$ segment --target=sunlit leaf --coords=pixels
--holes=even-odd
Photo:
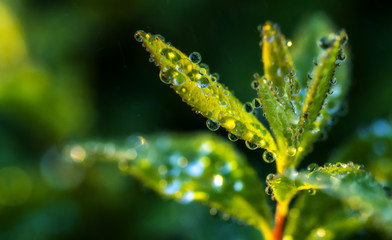
[[[116,161],[123,172],[131,174],[148,186],[163,196],[176,199],[183,203],[198,201],[225,212],[236,217],[261,230],[266,239],[270,238],[271,217],[262,186],[255,172],[246,162],[243,156],[237,153],[228,142],[210,134],[198,134],[176,135],[162,134],[150,137],[134,136],[130,137],[123,143],[88,142],[81,144],[70,145],[64,149],[64,154],[75,161],[90,163],[99,160]]]
[[[386,193],[378,182],[368,173],[359,167],[351,162],[346,164],[340,163],[333,165],[331,164],[324,167],[311,166],[311,172],[303,171],[299,173],[294,171],[289,171],[269,182],[269,185],[274,189],[274,193],[277,201],[281,202],[285,202],[294,196],[294,188],[298,190],[322,191],[332,197],[340,200],[345,204],[354,210],[358,210],[362,214],[372,220],[377,228],[383,229],[392,234],[392,230],[388,227],[392,224],[392,201],[388,197]],[[290,189],[290,195],[280,189]]]
[[[180,51],[163,41],[161,36],[139,31],[134,35],[138,41],[141,41],[151,55],[151,58],[160,69],[160,77],[163,82],[170,85],[181,98],[198,112],[207,118],[207,125],[211,130],[215,130],[220,126],[224,127],[231,133],[260,147],[268,149],[274,152],[276,148],[273,138],[267,130],[257,119],[252,112],[247,112],[244,105],[225,87],[217,81],[218,75],[211,74],[204,68],[198,64],[202,57],[197,53],[193,53],[188,57]]]

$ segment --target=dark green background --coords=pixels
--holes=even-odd
[[[351,51],[348,56],[352,64],[352,87],[348,98],[349,112],[334,127],[325,142],[316,144],[313,152],[305,161],[304,165],[310,162],[324,162],[332,151],[354,134],[357,128],[379,118],[389,118],[391,113],[392,19],[390,15],[392,10],[380,1],[238,1],[177,0],[149,1],[92,0],[87,1],[10,0],[5,1],[20,23],[30,56],[34,63],[53,72],[53,81],[57,83],[69,79],[82,81],[82,100],[86,102],[88,117],[72,119],[72,124],[81,125],[78,131],[56,134],[38,123],[29,120],[29,111],[17,115],[0,110],[0,167],[16,165],[36,174],[33,190],[40,189],[39,184],[48,185],[42,194],[17,207],[0,206],[0,239],[84,239],[88,238],[127,239],[260,239],[261,235],[253,228],[223,221],[220,217],[209,217],[209,208],[196,204],[182,205],[169,200],[163,200],[131,177],[121,175],[114,166],[107,164],[88,169],[84,181],[74,188],[65,190],[53,189],[41,179],[39,167],[42,157],[50,148],[61,145],[70,140],[123,138],[133,133],[150,133],[166,131],[189,131],[206,130],[204,117],[195,114],[171,89],[160,82],[158,76],[159,70],[148,61],[149,56],[133,36],[136,30],[142,29],[155,34],[160,33],[175,46],[187,54],[198,50],[212,71],[220,73],[220,81],[226,84],[242,102],[253,100],[257,93],[249,87],[254,72],[262,73],[261,55],[257,25],[269,20],[279,23],[284,34],[290,39],[299,23],[314,13],[323,12],[340,28],[345,28],[348,34]],[[273,166],[262,163],[261,150],[251,152],[246,150],[242,140],[235,144],[245,152],[262,177],[274,170]],[[61,80],[61,76],[68,75],[70,70],[77,77]],[[219,130],[217,134],[226,135],[225,130]],[[64,94],[68,99],[72,94]]]

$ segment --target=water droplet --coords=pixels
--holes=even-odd
[[[177,52],[172,49],[168,48],[165,48],[161,50],[160,54],[163,56],[167,59],[173,62],[178,61],[182,58],[181,57]]]
[[[276,157],[273,153],[268,151],[264,151],[263,156],[263,160],[268,163],[271,163],[275,161]]]
[[[313,58],[313,63],[316,67],[318,65],[317,58]]]
[[[217,81],[218,81],[220,76],[219,75],[218,73],[212,73],[214,74],[210,74],[212,75],[210,76],[212,81],[216,82]]]
[[[156,37],[155,38],[160,40],[164,42],[165,42],[165,39],[162,35],[158,34],[154,36]]]
[[[178,71],[182,73],[186,74],[190,73],[193,69],[193,68],[192,64],[190,60],[185,58],[181,58],[183,59],[178,60],[175,66]]]
[[[212,216],[215,216],[218,212],[216,208],[211,208],[209,212]]]
[[[221,99],[220,101],[219,99],[219,102],[222,107],[226,107],[227,105],[226,101],[225,101]]]
[[[256,108],[260,108],[262,106],[261,102],[259,98],[255,98],[253,101],[253,106]]]
[[[197,64],[201,62],[201,54],[197,52],[192,52],[189,56],[190,61],[192,61],[192,62]]]
[[[335,38],[331,38],[330,36],[326,36],[322,37],[318,42],[318,44],[322,49],[326,49],[330,47],[335,42]]]
[[[186,82],[186,78],[181,74],[179,74],[173,78],[173,84],[179,86],[185,83]]]
[[[315,190],[317,189],[309,189],[308,192],[310,195],[315,195],[317,191]]]
[[[281,68],[278,68],[277,71],[277,76],[281,77]]]
[[[270,181],[274,180],[275,176],[275,174],[271,173],[267,175],[266,180],[266,184],[269,184]]]
[[[167,78],[165,73],[162,72],[164,71],[160,71],[159,76],[160,80],[164,83],[166,84],[170,84],[171,83],[169,79]]]
[[[272,195],[273,194],[273,190],[272,187],[268,186],[265,188],[265,193],[268,195]]]
[[[139,30],[135,32],[134,37],[136,41],[141,42],[142,42],[142,33],[144,33],[144,31],[143,30]]]
[[[200,62],[199,67],[202,68],[206,69],[206,73],[208,74],[210,70],[208,65],[205,63],[201,63]]]
[[[245,143],[246,147],[247,147],[252,150],[254,150],[258,148],[258,145],[250,142],[249,141],[245,141]]]
[[[219,123],[211,119],[207,119],[206,124],[207,128],[212,131],[217,131],[220,127]]]
[[[204,76],[207,72],[208,71],[204,68],[200,68],[199,71],[198,71],[201,76]]]
[[[347,166],[350,167],[354,167],[354,163],[352,161],[348,161],[350,162],[347,162]]]
[[[239,139],[236,135],[229,132],[228,135],[228,139],[233,142],[237,141]]]
[[[288,156],[292,157],[296,155],[297,149],[294,147],[289,147],[287,150],[287,152]]]
[[[259,84],[257,80],[253,80],[251,83],[251,88],[257,90],[259,88]]]
[[[291,40],[287,41],[287,47],[291,47],[293,44]]]
[[[197,85],[199,88],[205,88],[209,86],[209,82],[208,78],[204,77],[203,77],[199,79],[198,78]]]
[[[311,73],[309,73],[308,72],[307,77],[310,81],[312,78],[312,77]]]
[[[338,83],[337,82],[336,78],[332,78],[330,81],[330,84],[334,85],[334,84]]]
[[[318,164],[314,163],[312,163],[307,166],[307,170],[311,172],[317,169],[318,169],[319,165],[318,167]]]
[[[334,91],[331,87],[328,92],[328,95],[332,95],[334,92]]]
[[[166,186],[164,190],[164,193],[168,195],[172,195],[178,192],[181,188],[181,182],[178,180],[174,180],[174,181]]]
[[[254,109],[251,103],[248,102],[244,104],[244,110],[248,113],[253,113]]]
[[[187,204],[193,201],[195,197],[195,195],[193,191],[189,191],[185,193],[184,193],[183,197],[182,195],[181,203],[186,204]]]
[[[342,51],[338,54],[337,59],[342,61],[345,60],[346,57],[343,51]]]

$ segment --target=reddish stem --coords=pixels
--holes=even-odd
[[[287,206],[281,203],[277,203],[276,211],[275,216],[275,226],[273,232],[273,239],[276,240],[282,240],[283,236],[284,225],[287,212]]]

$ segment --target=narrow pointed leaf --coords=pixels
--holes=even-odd
[[[386,193],[378,182],[368,173],[352,163],[346,164],[339,164],[326,167],[320,167],[311,172],[305,171],[298,173],[294,173],[290,171],[274,180],[269,183],[273,189],[277,201],[282,202],[289,201],[294,195],[294,187],[298,191],[302,190],[317,189],[327,194],[332,197],[340,200],[346,205],[355,210],[357,210],[371,219],[378,228],[386,230],[388,234],[392,234],[390,227],[392,223],[392,201],[388,197]],[[286,189],[290,189],[289,195],[280,189]]]
[[[150,53],[153,60],[161,70],[160,75],[161,79],[169,84],[181,98],[198,112],[215,123],[218,123],[233,134],[260,147],[274,151],[276,147],[272,137],[267,130],[252,113],[249,113],[244,110],[244,106],[228,89],[218,82],[214,80],[214,76],[207,73],[203,74],[206,69],[203,70],[198,64],[190,61],[190,58],[172,46],[164,42],[161,37],[140,31],[135,34]]]
[[[344,30],[336,35],[332,34],[323,39],[323,44],[327,47],[314,71],[308,86],[302,109],[302,115],[300,120],[296,137],[299,153],[296,157],[296,161],[294,161],[292,167],[296,167],[305,154],[308,153],[313,143],[318,137],[327,125],[332,121],[332,117],[341,106],[341,101],[345,93],[347,85],[346,82],[334,87],[337,81],[335,77],[336,68],[341,64],[341,60],[344,53],[342,47],[347,41],[347,36]],[[334,97],[329,96],[333,90],[337,91]],[[329,107],[328,105],[328,101],[331,100]]]
[[[163,196],[175,199],[183,203],[198,201],[223,211],[254,226],[262,231],[266,239],[270,239],[271,235],[270,229],[271,223],[271,217],[263,189],[255,172],[247,163],[243,156],[238,153],[228,142],[218,137],[207,134],[199,134],[177,135],[162,134],[150,137],[132,136],[124,143],[115,144],[113,143],[89,142],[82,144],[74,144],[65,148],[64,155],[68,156],[77,161],[91,162],[99,160],[118,162],[120,170],[132,175]]]
[[[298,100],[298,94],[300,90],[300,85],[295,76],[295,71],[293,67],[293,63],[287,45],[284,35],[280,31],[277,25],[267,22],[263,27],[261,32],[262,38],[262,56],[264,67],[264,72],[266,80],[262,78],[259,79],[259,88],[258,92],[259,96],[263,102],[263,111],[268,120],[275,135],[277,135],[282,142],[280,148],[287,148],[287,145],[292,145],[292,135],[287,136],[287,131],[292,131],[293,127],[295,127],[299,120],[296,100]],[[277,107],[279,107],[278,114],[274,113]]]

